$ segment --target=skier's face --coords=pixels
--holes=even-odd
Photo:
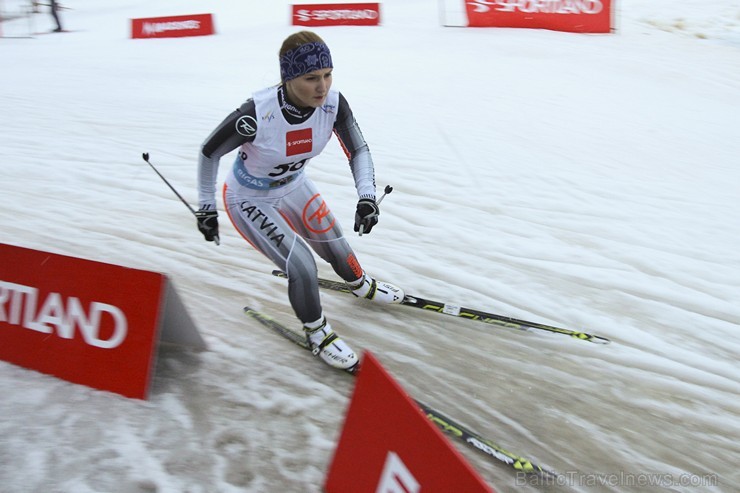
[[[323,105],[332,83],[332,68],[326,68],[313,71],[304,75],[288,81],[285,83],[290,99],[297,105],[303,107],[311,107],[316,108]]]

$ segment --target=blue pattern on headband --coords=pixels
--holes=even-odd
[[[284,55],[280,57],[280,65],[281,77],[283,81],[287,81],[317,70],[327,68],[333,68],[331,56],[328,46],[326,44],[318,42],[314,42],[304,44],[292,50],[287,51]]]

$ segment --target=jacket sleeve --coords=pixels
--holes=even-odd
[[[253,100],[249,99],[236,110],[226,117],[207,138],[202,145],[198,161],[198,191],[200,208],[216,208],[216,189],[219,163],[222,157],[247,142],[253,141],[257,130],[255,104]]]
[[[340,92],[339,99],[339,106],[336,121],[334,125],[334,131],[349,159],[349,164],[354,180],[359,198],[376,198],[376,188],[374,172],[374,165],[370,151],[348,103]]]

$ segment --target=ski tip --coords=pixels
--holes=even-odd
[[[253,314],[256,315],[262,315],[261,312],[258,311],[248,306],[244,306],[243,309],[244,313],[248,314],[249,315]]]
[[[611,340],[607,338],[599,336],[593,335],[589,335],[588,341],[597,344],[606,345],[611,343]]]
[[[551,480],[555,478],[557,478],[561,476],[560,474],[552,470],[542,467],[538,466],[538,470],[536,472],[539,476],[548,478]]]

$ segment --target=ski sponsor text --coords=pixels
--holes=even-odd
[[[215,33],[213,18],[212,14],[196,14],[189,15],[149,18],[132,19],[131,24],[131,37],[135,39],[140,38],[154,38],[177,37],[210,35]]]
[[[477,27],[536,28],[578,33],[610,33],[613,25],[612,10],[612,0],[469,0],[465,3],[469,27]]]
[[[43,333],[52,334],[65,339],[74,339],[76,327],[87,345],[110,350],[117,347],[125,340],[128,329],[127,318],[121,309],[113,305],[95,301],[84,304],[79,298],[70,296],[65,298],[61,293],[52,292],[41,296],[39,290],[34,287],[0,281],[0,321]],[[105,331],[100,329],[102,325],[110,325]]]
[[[379,25],[380,21],[380,3],[342,3],[340,4],[309,4],[293,5],[293,25],[310,26],[349,25]]]

